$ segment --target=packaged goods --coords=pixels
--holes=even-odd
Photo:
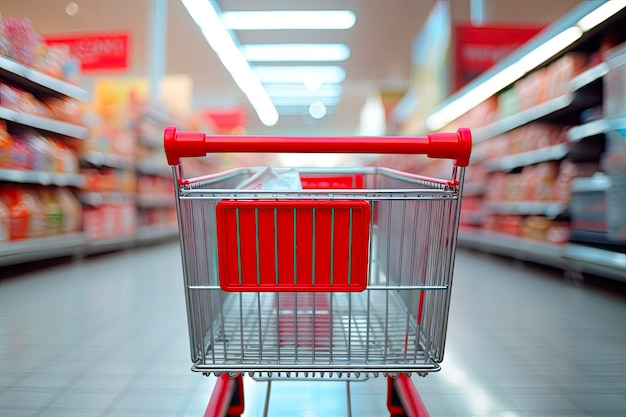
[[[50,116],[50,112],[48,108],[31,94],[29,93],[13,87],[5,83],[0,83],[0,106],[19,112],[42,116]]]
[[[9,240],[10,238],[11,218],[10,213],[8,208],[0,196],[0,242]]]
[[[37,190],[33,187],[28,188],[23,188],[19,189],[22,199],[28,208],[29,214],[29,222],[28,237],[33,238],[46,236],[47,232],[47,227],[48,223],[46,213],[39,194]]]
[[[64,233],[71,233],[80,231],[82,223],[83,213],[83,209],[81,204],[71,191],[63,187],[59,187],[55,189],[55,196],[60,206],[63,213],[63,224],[62,228]]]
[[[0,192],[0,197],[7,208],[9,212],[10,224],[10,240],[16,240],[23,239],[29,236],[29,226],[31,213],[27,204],[23,199],[20,191],[18,187],[5,187]]]
[[[0,168],[9,168],[11,164],[12,153],[13,143],[13,137],[7,132],[6,122],[0,120]]]
[[[44,188],[40,190],[41,201],[44,209],[47,222],[47,234],[59,234],[63,232],[63,219],[64,215],[62,207],[58,201],[54,192],[48,188]]]

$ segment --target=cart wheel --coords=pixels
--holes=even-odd
[[[429,417],[428,413],[410,377],[404,374],[401,374],[396,378],[387,377],[388,388],[387,393],[387,407],[391,417]]]

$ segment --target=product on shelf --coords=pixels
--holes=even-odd
[[[29,219],[31,214],[29,210],[29,207],[22,197],[22,194],[18,187],[3,187],[0,191],[0,197],[8,209],[10,218],[10,240],[17,240],[29,237]]]
[[[69,48],[65,45],[56,45],[48,46],[40,35],[39,36],[28,19],[20,19],[0,16],[0,54],[27,66],[32,67],[43,73],[76,84],[80,70],[79,62],[71,54]]]
[[[43,207],[46,215],[47,223],[47,234],[54,235],[59,234],[63,232],[63,221],[64,213],[60,204],[54,192],[49,188],[44,187],[39,191]]]
[[[83,212],[83,229],[85,233],[93,239],[101,239],[126,236],[132,236],[136,231],[137,222],[136,209],[134,203],[120,203],[118,204],[106,204],[95,207],[86,207]]]
[[[54,192],[57,201],[61,207],[63,214],[63,220],[62,229],[64,233],[73,233],[81,231],[82,221],[82,211],[83,213],[82,205],[69,189],[62,187],[57,187]]]
[[[46,172],[54,172],[55,165],[55,161],[53,153],[53,149],[48,141],[41,135],[30,130],[26,130],[16,135],[17,138],[27,143],[31,150],[30,157],[31,155],[31,162],[29,168],[30,170]]]
[[[0,106],[19,112],[48,117],[51,115],[49,108],[31,94],[27,92],[4,83],[0,81]]]
[[[136,179],[134,171],[112,169],[108,168],[102,168],[100,169],[82,169],[81,172],[85,177],[86,184],[83,190],[97,192],[124,192],[131,193],[135,192],[135,183]]]
[[[1,196],[2,191],[0,191],[0,242],[9,240],[11,236],[11,214],[7,206],[4,202]]]
[[[79,101],[68,97],[50,97],[42,99],[42,103],[48,110],[50,117],[62,121],[75,124],[82,124],[82,107]]]
[[[11,165],[13,142],[13,137],[9,133],[7,129],[6,122],[0,120],[0,168],[7,167]]]
[[[566,54],[548,66],[547,71],[548,98],[555,98],[571,92],[571,81],[575,76],[580,74],[586,67],[588,62],[588,57],[586,54],[574,52],[571,52]]]
[[[22,139],[14,137],[13,144],[11,151],[11,155],[9,163],[6,168],[18,170],[26,170],[30,169],[32,160],[32,148],[29,143]]]

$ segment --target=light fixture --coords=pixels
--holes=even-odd
[[[304,96],[288,97],[290,96],[284,97],[277,96],[271,98],[275,106],[279,107],[292,106],[309,106],[313,102],[319,102],[323,104],[328,106],[335,105],[339,103],[340,99],[339,97],[322,97]]]
[[[594,10],[578,21],[577,26],[584,32],[585,32],[593,28],[618,12],[626,6],[626,0],[609,0]]]
[[[341,95],[343,88],[341,84],[323,84],[318,88],[312,91],[304,85],[300,83],[287,84],[285,83],[271,83],[263,85],[271,98],[272,96],[281,97],[300,97],[304,96],[313,97],[337,97]]]
[[[320,119],[324,117],[327,113],[327,109],[323,102],[318,101],[314,101],[309,107],[309,114],[315,119]]]
[[[307,120],[311,118],[309,110],[310,104],[303,106],[288,106],[280,107],[282,106],[277,106],[278,113],[282,116],[306,116]],[[336,110],[336,106],[329,106],[325,105],[326,107],[326,115],[333,114]]]
[[[316,74],[321,78],[323,83],[341,83],[345,78],[346,74],[344,69],[339,66],[255,66],[254,70],[262,83],[304,83],[312,74]]]
[[[301,10],[295,11],[235,11],[223,12],[221,16],[222,20],[227,28],[231,30],[278,30],[301,29],[313,30],[320,29],[330,30],[337,29],[341,30],[345,29],[349,29],[354,26],[356,19],[354,12],[347,10],[315,10],[313,11]]]
[[[244,57],[251,62],[299,62],[306,61],[310,62],[317,61],[344,61],[348,59],[350,55],[350,50],[345,44],[248,44],[241,47]]]
[[[215,7],[210,0],[181,0],[183,4],[193,19],[199,26],[205,38],[217,55],[238,86],[247,97],[262,123],[267,126],[274,126],[278,121],[278,113],[276,109],[255,73],[250,66],[221,20]]]
[[[449,123],[466,113],[476,106],[514,82],[523,76],[524,72],[519,64],[515,63],[499,72],[492,77],[468,91],[446,106],[432,113],[426,120],[426,128],[432,131],[437,131],[444,127]]]
[[[582,35],[582,30],[576,26],[572,26],[563,31],[540,45],[524,56],[518,61],[525,72],[530,71],[542,64],[578,40]]]
[[[65,6],[65,11],[67,15],[72,17],[77,15],[78,11],[79,11],[79,7],[77,3],[72,1],[72,2],[67,3],[66,8]]]
[[[313,73],[308,75],[307,75],[304,80],[304,85],[307,90],[311,92],[314,92],[320,89],[324,83],[323,79],[317,74]]]

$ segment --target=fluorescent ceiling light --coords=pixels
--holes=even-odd
[[[520,65],[517,63],[508,67],[464,94],[446,106],[435,112],[428,117],[426,121],[427,128],[432,131],[437,131],[467,112],[479,104],[522,77],[525,74]]]
[[[626,6],[626,0],[609,0],[578,21],[577,26],[584,32],[585,32],[593,28],[618,12]]]
[[[568,47],[582,36],[582,30],[576,26],[572,26],[537,47],[522,57],[518,61],[507,67],[465,93],[458,98],[429,116],[426,121],[426,128],[433,131],[439,130],[487,99],[515,82],[531,71]]]
[[[337,29],[348,29],[354,26],[356,19],[354,12],[347,10],[316,10],[312,11],[300,10],[298,11],[237,11],[223,12],[221,16],[222,20],[227,28],[233,30],[275,30],[298,29],[324,29],[328,30]]]
[[[228,30],[224,27],[212,2],[208,0],[181,0],[194,21],[198,24],[206,40],[217,55],[238,86],[247,97],[262,123],[267,126],[274,126],[278,121],[278,113],[263,86],[235,43]]]
[[[344,61],[348,59],[350,55],[350,50],[345,44],[248,44],[241,47],[243,54],[248,61],[255,62],[276,62],[280,61],[284,62],[321,61]]]
[[[304,85],[306,89],[312,92],[315,91],[319,90],[322,86],[323,84],[323,80],[319,75],[315,74],[310,74],[305,78],[304,83]]]
[[[572,26],[542,44],[527,54],[518,61],[524,70],[525,71],[530,71],[542,64],[572,44],[581,37],[583,33],[581,29],[576,26]]]
[[[254,70],[262,83],[304,83],[307,78],[313,74],[317,74],[321,78],[323,83],[341,83],[345,78],[346,74],[344,69],[339,66],[255,66]]]
[[[278,113],[282,116],[310,116],[309,108],[311,104],[304,106],[288,106],[280,107],[282,106],[277,106]],[[334,114],[336,110],[336,106],[330,106],[326,105],[326,115]]]
[[[339,97],[311,97],[302,96],[298,97],[272,97],[272,100],[275,106],[279,107],[292,106],[310,106],[314,102],[320,102],[326,105],[330,106],[335,105],[339,103],[340,99]]]
[[[307,89],[304,84],[299,83],[295,84],[273,83],[263,85],[270,96],[293,97],[300,97],[304,96],[315,97],[336,97],[341,95],[343,88],[341,84],[324,84],[314,91]]]
[[[309,107],[309,114],[315,119],[320,119],[324,117],[327,113],[327,109],[323,102],[318,101],[314,101]]]

